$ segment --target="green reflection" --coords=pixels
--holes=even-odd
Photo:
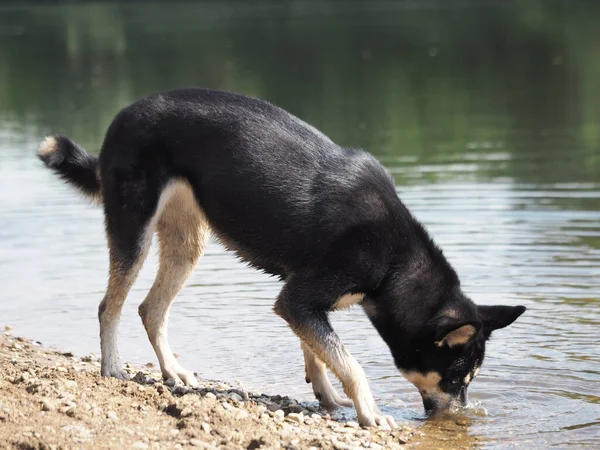
[[[92,3],[45,6],[19,6],[19,2],[0,2],[0,119],[39,126],[42,131],[66,132],[92,150],[98,148],[105,130],[118,109],[141,96],[178,86],[197,85],[237,91],[272,101],[324,130],[341,144],[367,148],[392,166],[404,166],[396,158],[410,156],[418,163],[468,162],[449,171],[397,172],[398,182],[507,177],[534,183],[597,182],[600,176],[600,36],[597,32],[600,6],[592,2],[499,2],[489,5],[448,2],[276,2]],[[583,209],[598,208],[598,202]]]

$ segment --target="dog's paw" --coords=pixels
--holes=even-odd
[[[394,419],[390,416],[379,414],[375,414],[370,416],[359,418],[359,422],[361,426],[366,427],[373,427],[377,426],[384,430],[392,431],[398,428],[396,423]]]
[[[352,400],[343,398],[339,396],[335,396],[334,398],[326,397],[316,393],[315,395],[318,400],[321,407],[327,411],[332,412],[340,408],[345,407],[353,407],[353,403]]]
[[[120,368],[114,367],[103,368],[101,370],[101,375],[105,377],[109,377],[127,381],[132,379],[131,378],[131,377],[127,372]]]
[[[398,428],[398,427],[395,421],[391,416],[387,415],[379,415],[375,416],[375,421],[377,425],[383,429],[388,430],[394,430]]]
[[[184,385],[192,388],[196,388],[199,387],[199,383],[196,378],[193,372],[190,371],[185,369],[181,369],[177,371],[178,378],[179,377]]]
[[[197,388],[199,384],[193,372],[179,367],[172,368],[163,370],[163,378],[166,380],[172,379],[174,385],[183,385],[192,388]]]

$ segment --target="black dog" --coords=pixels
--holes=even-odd
[[[192,373],[179,366],[167,342],[167,316],[171,304],[201,256],[210,231],[247,263],[285,281],[274,308],[301,340],[305,359],[306,377],[323,406],[333,408],[351,403],[339,396],[328,380],[326,366],[338,377],[356,408],[361,425],[395,427],[394,419],[380,415],[361,367],[343,346],[327,319],[330,311],[359,303],[389,347],[398,368],[420,390],[426,410],[444,409],[466,400],[466,389],[483,361],[485,344],[493,331],[513,323],[526,309],[521,306],[476,306],[461,290],[458,276],[422,227],[398,198],[392,178],[376,159],[363,151],[340,147],[316,129],[269,103],[235,94],[201,89],[182,89],[147,97],[123,109],[109,126],[99,158],[92,157],[64,136],[48,136],[40,146],[39,156],[48,167],[104,207],[110,262],[108,288],[99,308],[103,375],[126,379],[117,351],[117,329],[122,306],[147,254],[153,233],[157,231],[160,247],[160,267],[155,281],[139,311],[165,377],[194,386],[197,382]]]

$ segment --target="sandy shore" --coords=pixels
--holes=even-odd
[[[392,432],[375,429],[363,429],[354,422],[336,422],[320,409],[303,405],[290,398],[244,391],[223,383],[204,381],[198,390],[164,384],[154,367],[127,367],[135,381],[120,381],[99,376],[99,362],[92,356],[81,357],[44,348],[40,343],[12,335],[9,328],[0,335],[0,448],[48,450],[106,448],[119,449],[214,448],[237,449],[348,449],[352,448],[391,449],[411,447],[410,441],[419,434],[413,427],[400,425],[399,430]]]

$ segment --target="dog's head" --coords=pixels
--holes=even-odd
[[[418,388],[425,408],[428,413],[449,409],[454,406],[465,406],[467,401],[467,389],[472,380],[477,376],[484,359],[486,342],[494,331],[509,326],[527,309],[523,306],[477,306],[457,288],[452,295],[447,292],[438,296],[429,296],[430,290],[425,288],[410,292],[404,287],[401,292],[394,285],[385,288],[377,299],[366,298],[362,304],[369,317],[390,348],[397,367],[404,376]]]
[[[493,331],[510,325],[527,309],[522,306],[472,306],[475,308],[467,308],[460,310],[449,310],[427,322],[419,331],[414,342],[414,347],[403,353],[403,357],[396,361],[401,373],[416,386],[422,397],[425,410],[430,413],[456,406],[465,406],[467,401],[467,389],[472,380],[478,375],[485,353],[485,344]]]

